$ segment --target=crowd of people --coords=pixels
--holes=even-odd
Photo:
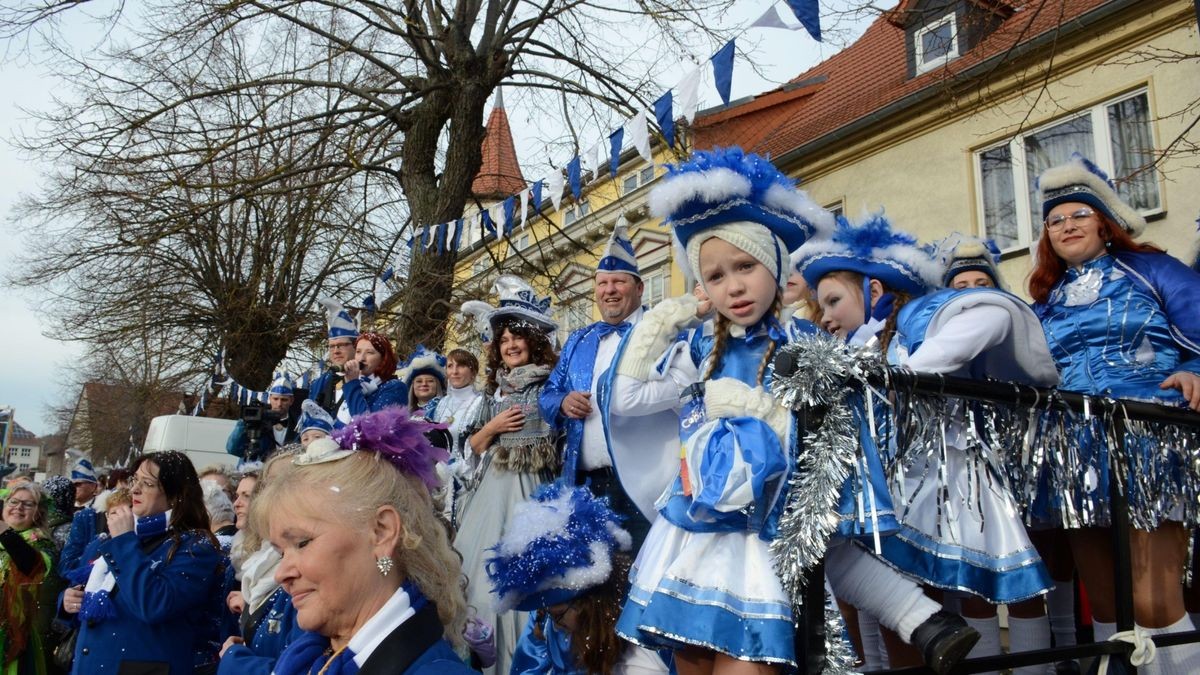
[[[236,427],[227,449],[242,460],[237,474],[198,469],[180,452],[151,453],[101,479],[85,458],[66,476],[8,482],[0,527],[0,647],[3,673],[303,673],[724,674],[796,672],[809,666],[772,550],[805,441],[791,412],[773,392],[773,357],[786,344],[830,340],[916,371],[1031,384],[1200,409],[1200,274],[1139,238],[1146,224],[1099,169],[1080,156],[1045,172],[1039,180],[1043,225],[1028,289],[1032,306],[1006,290],[993,244],[960,234],[924,246],[878,214],[851,223],[820,208],[764,158],[733,149],[699,153],[671,170],[651,194],[652,211],[673,228],[681,265],[697,283],[693,292],[645,308],[638,260],[623,225],[617,224],[594,274],[598,320],[560,340],[549,302],[522,279],[505,274],[496,281],[497,304],[478,313],[480,342],[441,354],[421,346],[402,363],[385,334],[364,332],[337,301],[327,300],[329,367],[298,406],[286,375],[271,383],[267,424]],[[1145,443],[1117,457],[1103,435],[1078,436],[1072,464],[1018,465],[1029,457],[990,446],[969,404],[953,403],[940,411],[943,441],[920,448],[901,447],[881,429],[888,415],[886,395],[847,388],[855,429],[853,467],[838,496],[815,515],[836,522],[824,552],[826,580],[862,671],[923,664],[942,675],[964,658],[1002,652],[997,606],[1006,605],[1010,651],[1074,645],[1079,624],[1090,622],[1098,642],[1116,633],[1108,482],[1152,465],[1158,492],[1129,492],[1137,641],[1194,628],[1183,578],[1199,509],[1184,447]],[[1180,644],[1141,658],[1143,673],[1200,673],[1200,647]],[[1016,675],[1080,672],[1078,662],[1016,667]],[[1036,475],[1032,498],[1017,499],[1012,476]],[[1075,616],[1077,578],[1086,595],[1090,616]]]

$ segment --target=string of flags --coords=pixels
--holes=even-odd
[[[527,186],[517,194],[512,195],[473,215],[434,225],[425,224],[415,230],[408,242],[408,248],[414,252],[436,251],[439,256],[448,251],[459,252],[465,230],[477,231],[482,239],[495,239],[528,225],[530,204],[539,212],[543,194],[548,194],[556,213],[560,208],[566,187],[577,203],[582,199],[584,174],[589,173],[598,179],[604,169],[613,179],[617,176],[621,151],[627,141],[645,161],[652,162],[648,123],[651,112],[668,148],[676,147],[675,120],[681,117],[690,124],[699,110],[701,81],[710,66],[716,91],[725,105],[729,105],[736,52],[736,37],[725,44],[704,63],[697,66],[678,83],[655,100],[650,110],[641,110],[620,127],[560,168],[555,166],[547,176]],[[746,28],[804,29],[815,41],[822,41],[818,0],[782,0],[800,25],[789,24],[779,15],[776,2]],[[396,262],[381,273],[376,281],[372,301],[386,297],[387,284],[400,266],[398,256]]]
[[[241,385],[225,371],[223,361],[223,352],[219,351],[214,359],[211,375],[201,389],[201,393],[191,412],[191,416],[201,416],[206,409],[209,393],[221,387],[225,387],[228,400],[239,406],[249,405],[253,403],[267,404],[269,395],[268,391],[255,390]],[[319,359],[296,377],[285,371],[273,371],[272,381],[276,381],[282,376],[286,376],[293,382],[296,389],[311,389],[312,383],[320,374],[324,364]]]

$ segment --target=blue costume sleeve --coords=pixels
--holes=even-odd
[[[317,401],[320,394],[324,389],[326,380],[331,376],[331,372],[327,370],[321,374],[311,383],[307,398],[310,400]]]
[[[342,393],[343,397],[343,401],[352,417],[364,414],[370,410],[370,403],[368,398],[363,389],[361,380],[357,378],[348,380],[344,383]],[[371,396],[371,400],[375,399],[382,390],[385,383]]]
[[[206,540],[187,534],[169,562],[141,551],[139,537],[130,532],[107,540],[100,548],[116,578],[118,590],[113,599],[122,610],[146,622],[157,622],[176,618],[183,613],[209,602],[220,561],[220,552]]]
[[[408,404],[408,388],[403,382],[397,379],[393,379],[385,382],[379,387],[371,398],[369,407],[371,412],[376,412],[387,407]]]
[[[1160,300],[1171,327],[1172,336],[1179,345],[1189,353],[1181,362],[1180,369],[1200,375],[1200,312],[1196,311],[1200,304],[1200,274],[1172,256],[1165,254],[1142,253],[1133,255],[1127,262],[1148,278]]]
[[[568,369],[569,365],[569,358],[560,357],[554,369],[548,378],[542,391],[539,396],[539,408],[543,419],[555,430],[561,430],[566,419],[561,412],[561,404],[563,400],[572,390],[570,385]],[[567,349],[573,345],[577,334],[573,334],[564,348],[561,354],[568,354]]]
[[[81,557],[88,543],[95,539],[95,511],[90,508],[84,508],[74,514],[67,541],[62,550],[59,560],[58,574],[66,579],[70,573],[81,565]]]
[[[552,671],[547,642],[539,639],[534,634],[537,617],[537,613],[530,613],[526,625],[516,645],[511,662],[510,675],[549,675]]]
[[[245,457],[247,445],[244,422],[239,419],[236,423],[234,428],[227,439],[226,450],[228,454],[241,458]]]
[[[273,671],[277,658],[256,655],[251,649],[241,644],[230,645],[220,660],[218,668],[218,675],[270,675]]]

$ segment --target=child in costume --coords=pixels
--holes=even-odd
[[[515,609],[531,613],[514,653],[511,675],[587,675],[591,673],[613,673],[617,675],[665,675],[669,670],[661,655],[621,640],[615,633],[616,620],[628,589],[629,553],[633,537],[619,525],[620,517],[609,507],[607,498],[596,498],[586,486],[570,486],[557,482],[541,487],[533,497],[515,510],[500,541],[491,549],[496,554],[488,562],[487,571],[501,609]]]
[[[623,341],[600,396],[616,470],[628,493],[653,523],[632,570],[629,598],[616,627],[620,636],[644,647],[673,649],[678,673],[717,673],[746,669],[745,661],[760,664],[758,672],[778,672],[783,665],[796,665],[791,605],[772,566],[768,545],[775,533],[793,457],[794,432],[790,413],[771,396],[768,363],[788,334],[779,321],[782,289],[790,272],[789,253],[818,231],[832,227],[832,219],[764,158],[734,149],[695,153],[693,160],[673,168],[651,196],[651,210],[670,224],[689,270],[699,280],[708,299],[702,302],[692,295],[666,299],[648,312]],[[667,437],[656,438],[642,431],[636,438],[627,438],[615,418],[661,414],[675,421],[661,426]],[[711,307],[717,314],[710,336],[699,330],[689,337],[684,331],[698,326]],[[801,332],[816,330],[810,323]]]

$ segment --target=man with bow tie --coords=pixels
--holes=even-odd
[[[628,519],[624,524],[634,537],[635,549],[643,539],[650,525],[625,494],[614,472],[596,394],[598,385],[611,364],[622,338],[643,315],[642,298],[644,286],[638,270],[636,256],[623,223],[618,223],[596,270],[594,296],[602,319],[571,333],[562,349],[556,368],[550,376],[539,400],[542,415],[555,429],[565,432],[563,477],[579,486],[587,482],[596,496],[608,496],[613,509]]]

